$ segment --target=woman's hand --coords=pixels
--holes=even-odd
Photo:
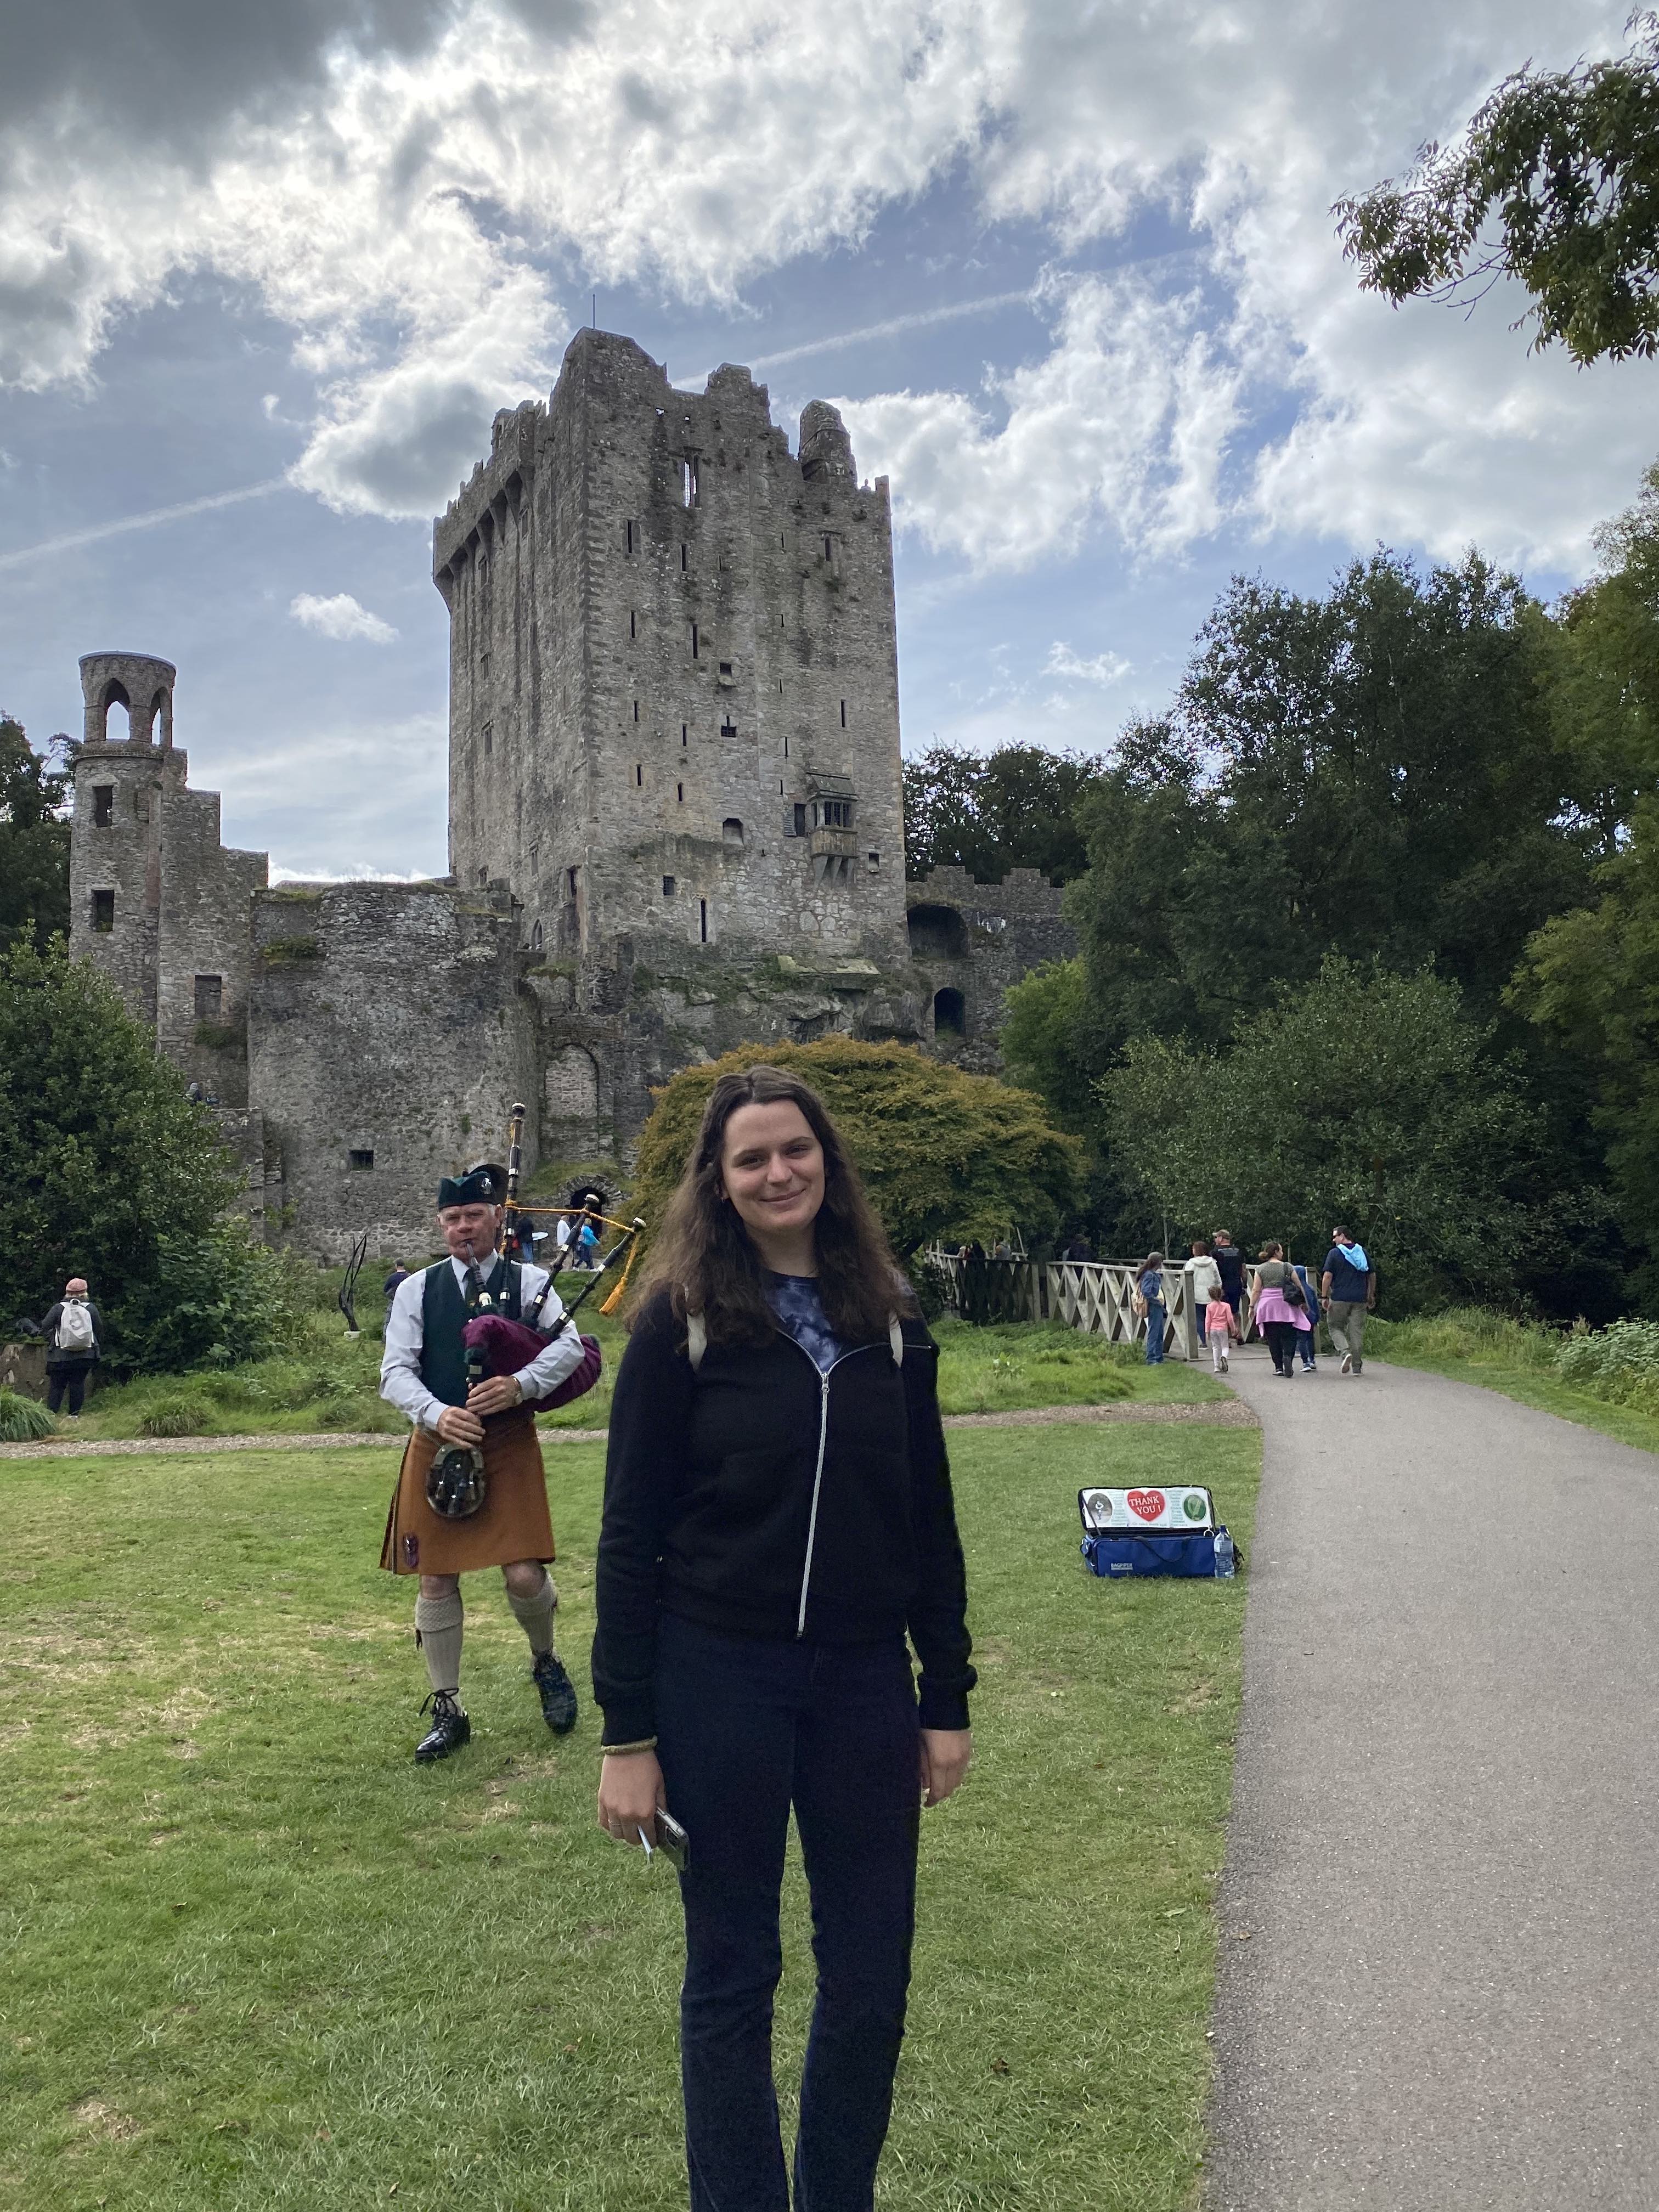
[[[972,1741],[970,1729],[950,1730],[923,1729],[921,1732],[920,1778],[924,1804],[930,1807],[942,1802],[952,1795],[965,1778],[971,1759]]]
[[[638,1847],[641,1828],[653,1836],[656,1813],[666,1807],[661,1769],[654,1752],[640,1752],[604,1758],[598,1800],[598,1824],[615,1838]]]

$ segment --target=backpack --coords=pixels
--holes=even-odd
[[[90,1352],[95,1348],[95,1338],[89,1309],[83,1301],[64,1301],[55,1331],[56,1348],[61,1351],[76,1352]]]

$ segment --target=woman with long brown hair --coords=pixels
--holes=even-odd
[[[963,1571],[937,1400],[935,1350],[835,1125],[813,1091],[788,1073],[762,1066],[719,1079],[634,1304],[612,1407],[597,1582],[593,1688],[605,1717],[599,1820],[619,1841],[657,1840],[663,1811],[686,1831],[682,2073],[692,2212],[787,2212],[789,2196],[771,2066],[772,1999],[781,1969],[779,1911],[787,1824],[793,1806],[811,1893],[818,1983],[794,2151],[795,2203],[815,2212],[870,2212],[902,2031],[912,1945],[919,1806],[951,1796],[969,1765],[970,1667]]]

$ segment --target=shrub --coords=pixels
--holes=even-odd
[[[153,1399],[139,1417],[140,1432],[151,1437],[172,1437],[210,1433],[213,1425],[211,1411],[205,1399],[198,1393],[179,1391],[163,1394]]]
[[[1649,1413],[1659,1413],[1659,1324],[1644,1321],[1620,1321],[1596,1332],[1576,1331],[1567,1337],[1555,1354],[1555,1370],[1562,1380],[1612,1401]]]
[[[53,1434],[58,1425],[53,1417],[41,1403],[7,1387],[0,1387],[0,1442],[31,1442]]]

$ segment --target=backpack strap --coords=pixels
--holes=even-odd
[[[686,1317],[688,1358],[694,1374],[699,1370],[707,1350],[708,1338],[705,1321],[701,1313],[689,1313]]]

